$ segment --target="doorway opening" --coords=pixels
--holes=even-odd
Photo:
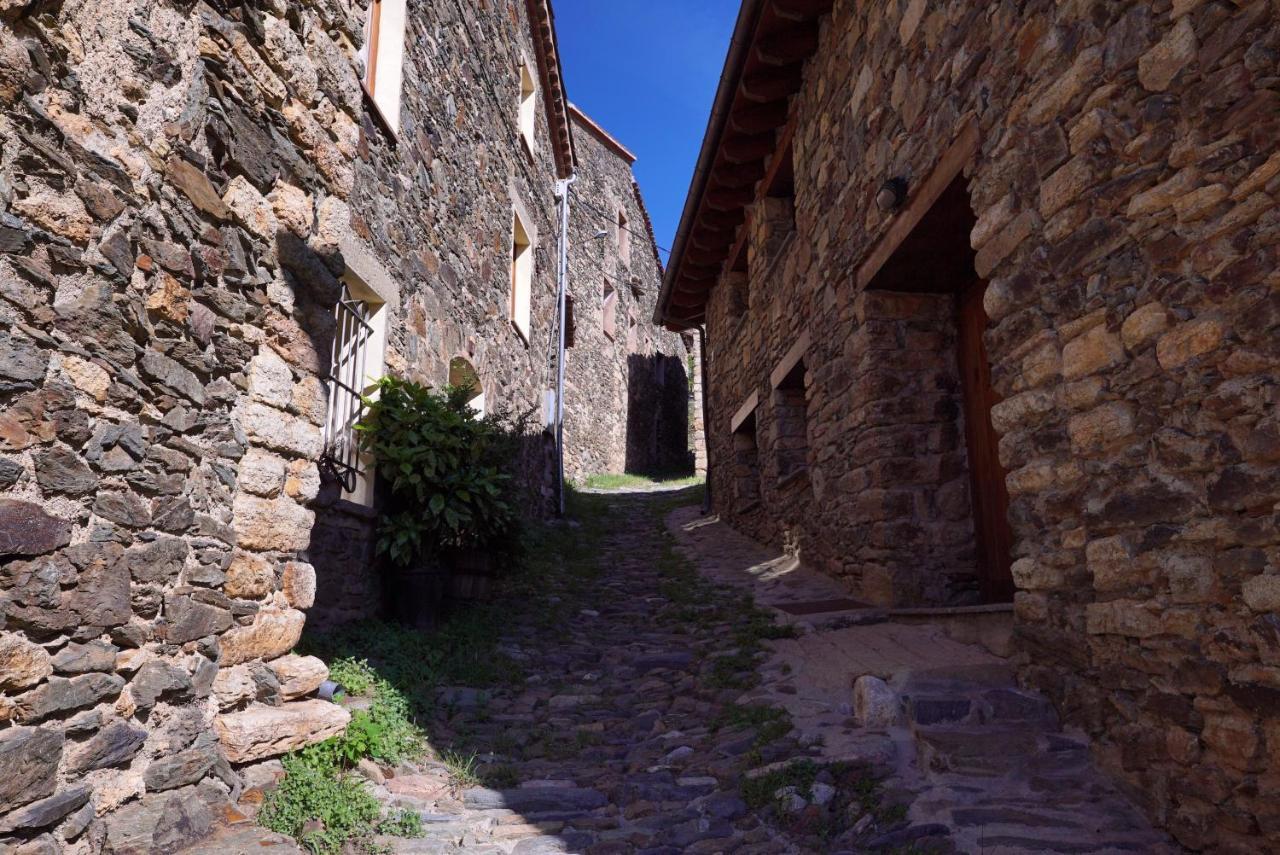
[[[912,345],[918,353],[935,347],[940,360],[953,361],[958,382],[954,419],[962,422],[969,486],[968,502],[973,524],[973,564],[980,598],[987,603],[1009,602],[1015,592],[1011,574],[1012,533],[1008,518],[1009,501],[1004,472],[998,457],[998,437],[991,422],[991,408],[1001,400],[992,387],[991,368],[983,337],[988,321],[982,303],[987,284],[977,273],[969,237],[976,222],[963,175],[956,175],[869,281],[868,290],[945,298],[950,303],[944,329],[933,329],[944,334],[914,337]]]

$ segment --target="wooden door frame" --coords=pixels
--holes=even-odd
[[[953,142],[943,154],[929,175],[906,205],[890,223],[856,273],[856,287],[859,292],[865,289],[960,173],[974,161],[980,145],[980,135],[975,121],[971,117],[962,126]]]

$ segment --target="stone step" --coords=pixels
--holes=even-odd
[[[1031,757],[1041,750],[1041,733],[1034,729],[976,727],[919,727],[914,730],[916,740],[917,758],[920,768],[927,773],[954,773],[984,777],[996,777],[1025,770]]]
[[[508,809],[524,814],[565,814],[584,813],[604,806],[608,801],[604,794],[596,790],[576,787],[524,787],[502,790],[475,787],[463,791],[463,805],[470,810]]]

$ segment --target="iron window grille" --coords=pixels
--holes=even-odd
[[[348,284],[344,282],[340,299],[335,308],[336,328],[332,346],[330,374],[327,379],[329,390],[324,436],[325,449],[321,462],[322,471],[333,480],[339,482],[347,493],[353,493],[363,472],[356,426],[364,414],[363,398],[369,347],[375,331],[371,323],[372,310],[368,303],[352,297]]]

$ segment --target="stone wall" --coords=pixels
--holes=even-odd
[[[523,411],[539,403],[554,295],[553,161],[546,110],[539,110],[533,156],[515,139],[516,61],[536,58],[527,4],[503,3],[478,16],[456,3],[412,2],[403,114],[395,140],[369,112],[358,76],[366,4],[337,0],[240,4],[146,0],[0,2],[0,846],[19,851],[146,853],[173,850],[205,832],[239,788],[244,767],[341,731],[347,713],[312,696],[328,672],[322,662],[290,654],[317,599],[340,617],[364,613],[378,590],[372,565],[347,563],[368,555],[369,516],[318,498],[329,353],[341,275],[358,275],[388,301],[388,369],[426,382],[444,383],[450,358],[465,354],[479,370],[489,402]],[[523,342],[507,318],[512,207],[520,207],[537,235],[532,342]],[[537,437],[526,455],[534,508],[551,497],[546,439]]]
[[[942,574],[963,555],[920,524],[920,502],[933,503],[947,524],[963,505],[954,470],[918,480],[912,501],[893,492],[901,472],[954,453],[955,436],[884,409],[879,433],[864,429],[879,397],[914,410],[921,400],[901,374],[903,358],[925,358],[927,372],[944,371],[925,346],[883,360],[859,342],[874,335],[856,273],[894,217],[873,202],[884,180],[902,176],[916,190],[969,121],[978,129],[979,151],[963,175],[978,220],[970,235],[978,273],[988,279],[986,343],[1000,402],[992,412],[1011,499],[1017,620],[1026,681],[1051,693],[1067,720],[1096,736],[1099,756],[1186,846],[1248,852],[1280,844],[1280,818],[1266,795],[1280,782],[1280,623],[1280,438],[1275,417],[1280,363],[1280,76],[1280,6],[1273,2],[993,3],[837,0],[795,101],[796,238],[776,264],[752,264],[746,294],[730,272],[711,293],[709,308],[710,466],[716,504],[733,523],[780,543],[795,542],[810,562],[848,581],[854,595],[881,602],[899,600],[898,590],[937,601],[946,586],[918,587],[919,571]],[[769,491],[770,374],[803,335],[807,335],[809,472],[804,499]],[[735,500],[733,414],[756,393],[765,489],[762,507]],[[899,556],[887,569],[875,552],[878,526],[900,526],[886,541]],[[767,233],[752,236],[768,258]]]
[[[566,478],[580,480],[592,474],[629,472],[650,474],[680,471],[688,467],[686,349],[681,336],[654,326],[651,321],[663,273],[640,192],[631,171],[632,156],[579,112],[574,123],[579,172],[571,203],[569,275],[573,310],[573,346],[566,351],[566,407],[565,422]],[[606,313],[612,313],[612,331],[606,330]]]

